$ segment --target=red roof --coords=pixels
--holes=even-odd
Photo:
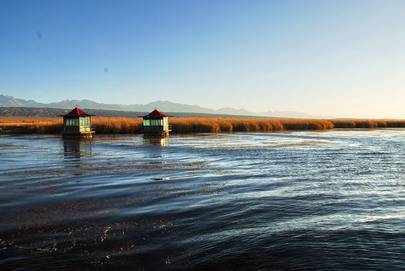
[[[67,118],[72,118],[83,117],[90,116],[92,115],[88,114],[79,108],[77,107],[75,107],[75,108],[65,115],[62,117]]]
[[[167,117],[171,117],[168,115],[164,114],[164,113],[159,111],[159,110],[156,109],[154,110],[147,115],[143,116],[143,118],[148,119],[160,118]]]

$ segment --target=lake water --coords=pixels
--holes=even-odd
[[[335,130],[323,132],[209,134],[174,136],[164,140],[144,138],[140,136],[98,136],[92,141],[63,141],[59,136],[0,136],[0,270],[180,270],[320,270],[405,270],[405,130]]]

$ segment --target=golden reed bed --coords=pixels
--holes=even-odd
[[[176,117],[170,119],[170,124],[174,133],[209,133],[232,132],[268,132],[287,131],[310,130],[325,130],[337,128],[405,128],[405,120],[357,120],[335,119],[328,120],[310,119],[289,119],[267,118],[248,118],[206,117]],[[0,119],[0,128],[3,133],[20,133],[24,134],[35,133],[60,133],[62,126],[62,118],[56,118],[11,117],[4,117]],[[140,133],[142,121],[140,118],[118,117],[93,117],[92,124],[95,131],[100,134],[117,134]]]

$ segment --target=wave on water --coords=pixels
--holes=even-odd
[[[175,136],[162,140],[151,141],[140,136],[98,136],[92,141],[65,141],[55,136],[0,136],[0,270],[7,270],[121,270],[404,270],[405,264],[405,130],[342,131],[334,130],[325,132],[302,132],[271,134],[260,133],[210,134]]]

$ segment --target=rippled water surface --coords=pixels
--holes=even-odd
[[[92,141],[64,141],[58,136],[0,136],[0,270],[118,270],[122,269],[139,270],[300,270],[304,269],[343,270],[405,270],[405,130],[367,130],[345,131],[334,130],[326,132],[302,132],[271,134],[252,133],[178,136],[172,136],[168,139],[150,139],[139,136],[98,136]]]

